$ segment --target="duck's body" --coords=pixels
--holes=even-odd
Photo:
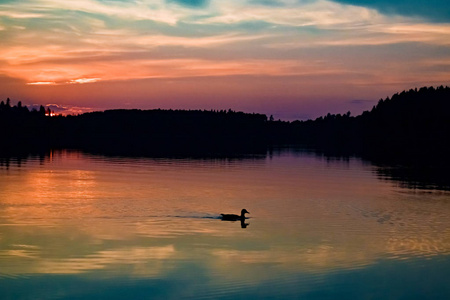
[[[246,209],[242,209],[241,211],[241,215],[231,214],[221,214],[222,217],[221,218],[222,220],[233,221],[241,220],[245,220],[246,217],[245,216],[246,213],[250,214]]]

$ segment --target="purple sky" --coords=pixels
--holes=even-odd
[[[344,113],[349,110],[355,115],[370,108],[379,100],[402,90],[424,86],[450,85],[450,5],[447,0],[385,1],[346,0],[342,1],[302,0],[143,0],[139,1],[99,0],[58,1],[54,0],[16,1],[0,0],[0,96],[2,100],[10,97],[13,104],[21,100],[25,105],[46,104],[66,113],[115,108],[230,109],[262,113],[286,120],[314,118],[327,113]]]

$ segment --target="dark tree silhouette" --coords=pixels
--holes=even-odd
[[[251,114],[230,110],[136,110],[111,110],[72,116],[45,117],[46,113],[51,115],[52,111],[41,105],[38,111],[30,111],[20,102],[12,108],[9,100],[0,103],[0,127],[6,129],[0,132],[0,138],[6,146],[30,147],[75,148],[99,152],[114,151],[125,154],[129,152],[167,154],[180,152],[199,153],[265,152],[268,146],[285,145],[301,145],[336,155],[347,155],[407,157],[415,158],[434,157],[438,160],[449,157],[450,145],[447,141],[450,134],[450,88],[441,86],[437,88],[427,87],[402,92],[381,100],[370,111],[366,111],[358,116],[351,116],[350,112],[342,114],[328,114],[314,120],[287,122],[273,119],[261,114]]]

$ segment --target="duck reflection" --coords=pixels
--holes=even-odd
[[[241,228],[247,228],[247,226],[251,225],[249,223],[245,223],[245,220],[241,220],[240,222],[241,224]]]

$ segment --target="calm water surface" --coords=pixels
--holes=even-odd
[[[389,177],[389,169],[374,166],[357,158],[346,160],[330,160],[313,154],[284,151],[271,154],[230,159],[180,159],[108,157],[71,151],[61,151],[38,157],[0,159],[0,299],[222,299],[226,298],[271,299],[450,299],[450,191],[430,184],[416,188],[399,178]],[[218,217],[220,213],[238,213],[244,207],[252,213],[246,223],[221,221]]]

